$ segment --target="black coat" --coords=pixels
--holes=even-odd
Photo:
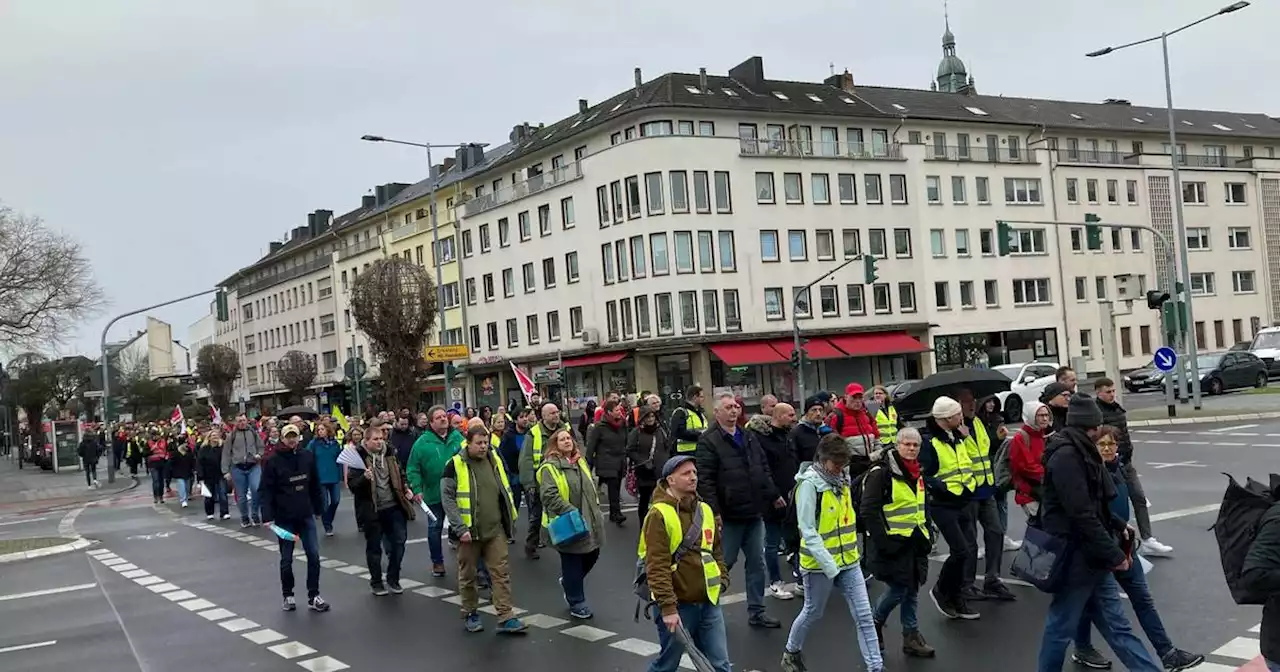
[[[1096,398],[1097,404],[1102,413],[1103,424],[1114,427],[1117,431],[1118,456],[1122,463],[1127,464],[1132,461],[1133,447],[1127,423],[1127,411],[1117,403],[1107,403]]]
[[[208,444],[201,444],[197,452],[197,474],[199,479],[207,483],[215,483],[222,478],[221,465],[222,445],[215,446]]]
[[[388,434],[388,440],[400,465],[407,465],[410,453],[415,441],[419,435],[412,427],[402,431],[393,427]]]
[[[764,452],[775,489],[784,497],[789,497],[795,485],[795,480],[798,470],[798,464],[791,452],[787,428],[778,428],[767,424],[762,430],[755,433]],[[771,506],[765,512],[766,519],[782,521],[786,509],[777,509]]]
[[[282,527],[292,530],[290,524],[302,523],[308,518],[319,514],[323,509],[323,496],[313,453],[299,446],[293,450],[276,449],[266,461],[262,469],[260,485],[257,493],[264,521],[275,521]]]
[[[81,440],[78,446],[77,453],[80,458],[85,462],[89,464],[96,464],[102,451],[96,435],[92,434],[86,434]]]
[[[1270,661],[1280,661],[1280,504],[1273,504],[1263,517],[1257,534],[1244,561],[1240,579],[1241,587],[1252,593],[1271,595],[1264,606],[1260,634],[1260,646],[1262,655]]]
[[[1126,559],[1119,540],[1119,533],[1126,529],[1126,523],[1110,513],[1109,503],[1117,494],[1115,484],[1106,471],[1096,447],[1083,429],[1068,426],[1054,434],[1048,441],[1042,458],[1045,469],[1040,515],[1042,528],[1054,536],[1068,540],[1074,548],[1073,567],[1074,572],[1105,572],[1121,564]]]
[[[368,475],[368,471],[363,469],[349,468],[347,481],[348,487],[353,496],[356,520],[362,526],[379,524],[378,511],[374,498],[374,482]],[[406,498],[404,480],[401,476],[402,470],[393,452],[385,455],[390,488],[397,505],[405,515],[407,520],[414,520],[415,512],[412,505]],[[369,453],[361,446],[357,451],[361,458],[368,463]]]
[[[791,451],[797,467],[801,464],[814,461],[818,444],[822,437],[817,428],[811,426],[803,422],[798,422],[792,429],[789,436]]]
[[[767,459],[755,433],[740,428],[742,447],[737,446],[732,438],[721,427],[713,426],[704,431],[698,441],[695,455],[698,477],[698,495],[725,521],[748,521],[759,518],[766,512],[774,508],[774,501],[781,496],[774,484]]]
[[[195,454],[188,448],[184,455],[180,450],[176,448],[170,452],[169,465],[169,478],[188,480],[193,478],[195,471]]]
[[[884,507],[892,501],[892,480],[906,483],[914,492],[921,484],[908,476],[896,449],[884,451],[867,473],[863,486],[858,520],[869,535],[866,547],[867,569],[879,579],[890,584],[905,586],[923,586],[928,578],[929,564],[928,558],[932,548],[930,540],[918,529],[909,537],[889,535]],[[926,507],[930,496],[926,489]]]
[[[625,474],[627,433],[625,423],[616,427],[603,420],[592,425],[588,431],[585,449],[583,454],[592,470],[598,477],[607,479],[620,478]]]
[[[667,429],[659,423],[652,434],[636,428],[630,432],[627,439],[627,457],[634,469],[638,489],[653,489],[658,482],[662,467],[671,455],[671,446]]]

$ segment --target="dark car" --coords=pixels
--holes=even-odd
[[[886,383],[885,386],[890,402],[895,403],[908,394],[916,384],[920,383],[920,379],[909,379],[907,380]]]
[[[1132,393],[1155,389],[1163,389],[1166,374],[1153,366],[1149,365],[1124,375],[1122,381],[1126,390]]]
[[[1200,355],[1197,361],[1201,380],[1201,390],[1208,394],[1220,394],[1228,390],[1255,387],[1259,388],[1266,387],[1269,378],[1267,368],[1261,359],[1249,352],[1230,351],[1221,353],[1213,353]]]

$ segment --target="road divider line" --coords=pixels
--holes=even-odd
[[[41,518],[28,519],[4,522],[0,522],[0,527],[7,526],[25,524],[43,521],[49,519],[46,517],[39,517]]]
[[[97,583],[86,583],[53,588],[15,594],[4,595],[0,595],[0,602],[16,600],[78,591],[90,589],[96,587]]]
[[[1239,425],[1230,427],[1216,428],[1211,431],[1215,433],[1227,432],[1231,432],[1258,427],[1259,423],[1255,423],[1251,424]]]
[[[8,653],[44,647],[51,646],[57,644],[57,640],[47,640],[49,641],[30,643],[26,644],[0,648],[0,654]]]
[[[1149,517],[1152,522],[1158,522],[1192,516],[1207,513],[1216,512],[1220,509],[1220,504],[1209,504],[1196,507],[1169,511],[1153,514]]]

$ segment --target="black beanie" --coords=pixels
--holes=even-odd
[[[1093,397],[1082,393],[1078,393],[1071,396],[1068,403],[1066,418],[1066,426],[1087,429],[1097,428],[1102,425],[1103,419],[1102,413]]]

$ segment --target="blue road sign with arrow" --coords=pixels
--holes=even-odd
[[[1169,372],[1175,368],[1177,361],[1177,354],[1171,347],[1160,347],[1154,354],[1154,364],[1157,369],[1164,372]]]

